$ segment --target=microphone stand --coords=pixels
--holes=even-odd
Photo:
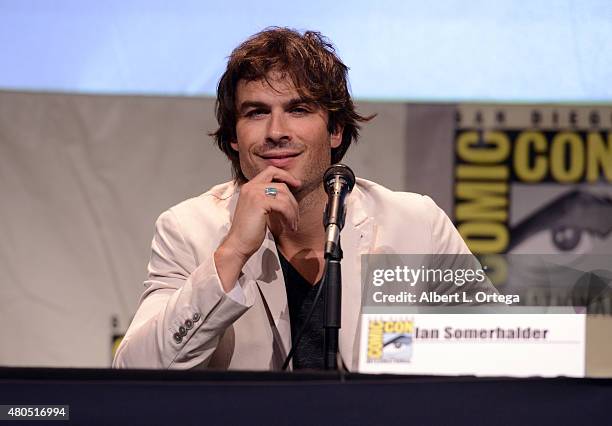
[[[346,199],[353,188],[356,180],[354,174],[350,168],[342,164],[336,164],[327,169],[323,177],[325,191],[329,196],[323,223],[326,230],[326,239],[324,251],[325,265],[325,289],[324,342],[323,346],[324,368],[328,370],[338,370],[339,330],[341,326],[341,262],[343,255],[340,243],[340,232],[343,228],[346,215]]]
[[[325,254],[326,263],[325,274],[326,295],[325,304],[324,327],[324,366],[325,370],[338,370],[337,359],[339,334],[339,330],[341,326],[341,261],[343,257],[343,253],[340,244],[340,237],[338,234],[338,243],[333,245],[333,249]]]

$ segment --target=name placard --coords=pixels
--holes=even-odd
[[[585,314],[578,313],[545,314],[541,313],[475,314],[424,314],[420,313],[400,314],[362,314],[359,366],[360,373],[382,373],[444,375],[507,376],[521,377],[530,376],[560,376],[585,377]]]

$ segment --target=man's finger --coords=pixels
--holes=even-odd
[[[279,197],[268,201],[268,211],[271,212],[278,213],[281,218],[287,225],[289,227],[295,231],[297,231],[298,215],[298,210],[295,208],[290,199],[290,195],[283,194],[279,194]]]
[[[294,196],[289,189],[288,185],[282,182],[272,182],[270,183],[262,184],[261,188],[263,193],[265,194],[267,188],[275,188],[278,195],[286,196],[289,202],[296,212],[296,214],[299,210],[299,206]],[[272,195],[268,195],[269,196],[273,197]]]

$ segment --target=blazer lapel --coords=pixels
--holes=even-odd
[[[375,231],[374,220],[366,214],[358,188],[350,195],[346,224],[341,235],[341,244],[344,256],[342,262],[342,311],[339,347],[342,359],[349,370],[355,370],[357,366],[359,345],[359,331],[362,306],[361,255],[369,253],[373,244]]]
[[[275,348],[275,352],[280,352],[278,355],[283,361],[291,346],[291,334],[290,319],[285,285],[283,273],[280,265],[275,242],[273,237],[268,229],[267,234],[261,247],[248,261],[244,269],[248,276],[256,281],[267,311],[273,322],[270,324],[273,329],[273,333],[275,340],[281,340]]]

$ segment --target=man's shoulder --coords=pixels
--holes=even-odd
[[[168,209],[177,212],[189,211],[195,208],[208,208],[221,207],[227,205],[233,195],[236,191],[236,187],[234,183],[230,181],[216,185],[211,188],[207,191],[197,196],[184,200],[173,206]]]
[[[429,212],[437,212],[438,208],[434,201],[428,196],[413,192],[395,191],[375,182],[361,178],[357,178],[356,185],[358,192],[358,196],[365,209],[374,208],[381,212],[393,212],[391,211],[407,213],[411,212],[419,214],[423,214]]]
[[[200,227],[208,225],[215,227],[228,222],[230,217],[230,204],[232,200],[232,196],[236,191],[237,188],[233,182],[226,182],[214,186],[203,194],[182,201],[163,212],[158,220],[164,221],[168,220],[172,221],[176,221],[186,228]]]
[[[393,248],[394,252],[417,253],[444,253],[453,254],[457,253],[470,254],[469,250],[445,212],[428,196],[410,192],[393,191],[381,185],[360,178],[357,183],[357,194],[363,213],[356,213],[356,223],[365,216],[373,218],[378,227],[377,243],[382,247],[386,245]]]

